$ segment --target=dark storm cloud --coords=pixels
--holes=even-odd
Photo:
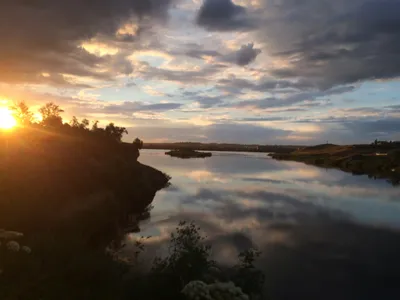
[[[360,0],[352,1],[342,0],[336,1],[324,0],[320,1],[310,0],[300,1],[284,0],[278,5],[272,5],[273,1],[265,0],[266,4],[274,7],[272,12],[274,20],[264,26],[258,34],[261,39],[267,38],[275,48],[274,52],[276,56],[290,60],[291,64],[289,68],[274,71],[277,76],[310,78],[316,81],[319,87],[324,89],[332,86],[374,79],[388,79],[398,77],[400,73],[400,62],[397,58],[400,52],[400,19],[398,15],[400,8],[400,1]]]
[[[257,56],[261,53],[261,49],[254,48],[254,43],[250,43],[246,45],[242,45],[240,49],[233,53],[229,54],[222,58],[222,61],[230,62],[236,64],[240,66],[244,66],[249,64],[255,60]]]
[[[42,73],[48,73],[52,76],[57,76],[61,77],[58,83],[62,85],[66,80],[63,74],[94,77],[100,79],[111,79],[115,72],[125,74],[133,71],[120,56],[117,61],[113,60],[108,56],[98,57],[79,47],[81,43],[95,37],[100,37],[104,39],[115,39],[117,30],[128,21],[135,23],[145,19],[161,19],[165,17],[167,9],[172,0],[101,0],[97,1],[87,0],[35,0],[31,1],[15,0],[2,0],[0,4],[0,35],[1,39],[0,56],[0,81],[13,83],[30,82],[43,82]],[[98,71],[105,66],[110,66],[112,71]]]
[[[400,0],[339,0],[335,1],[329,0],[259,0],[260,7],[256,10],[250,11],[241,7],[237,7],[230,1],[207,0],[199,13],[199,24],[211,30],[237,30],[242,24],[247,24],[248,20],[256,20],[257,26],[255,33],[256,41],[265,43],[265,51],[274,57],[289,61],[289,66],[285,68],[279,68],[271,72],[273,76],[288,78],[304,78],[313,82],[321,89],[326,89],[336,85],[349,84],[360,81],[378,79],[390,79],[400,76],[400,61],[398,57],[400,50],[400,19],[398,15],[400,8]],[[241,15],[240,23],[232,21],[237,13]]]
[[[246,9],[243,7],[235,4],[230,0],[204,0],[203,5],[202,5],[197,17],[197,23],[201,26],[207,29],[212,30],[224,31],[237,30],[251,29],[253,26],[246,14]]]

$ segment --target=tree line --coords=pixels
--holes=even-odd
[[[35,120],[34,114],[25,102],[21,101],[13,104],[9,108],[13,116],[21,127],[26,127],[39,126],[44,128],[57,130],[62,128],[78,130],[89,132],[97,136],[107,138],[121,143],[124,134],[128,134],[128,130],[124,127],[117,126],[111,122],[103,128],[99,127],[99,122],[98,120],[91,122],[85,118],[80,121],[74,115],[72,119],[69,123],[64,123],[61,115],[64,111],[60,106],[52,102],[49,102],[40,107],[38,111],[41,117],[41,121]],[[143,146],[143,142],[137,137],[133,142],[140,150]]]

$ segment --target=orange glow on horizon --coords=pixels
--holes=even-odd
[[[1,108],[0,106],[0,129],[6,130],[10,130],[11,129],[17,125],[17,121],[16,120],[13,116],[11,111],[7,108]]]

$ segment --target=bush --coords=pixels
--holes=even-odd
[[[264,274],[254,266],[254,262],[260,254],[257,250],[251,249],[239,254],[239,264],[233,267],[223,271],[217,268],[217,263],[210,258],[211,250],[211,246],[205,244],[205,237],[201,235],[200,230],[194,223],[180,222],[175,233],[171,234],[169,249],[169,255],[164,258],[156,258],[149,274],[145,277],[138,275],[130,280],[131,284],[126,299],[130,299],[135,295],[145,297],[151,299],[191,299],[194,295],[192,287],[203,291],[197,295],[200,299],[206,299],[209,292],[212,300],[215,295],[237,295],[232,298],[222,298],[226,299],[249,299],[257,299],[261,296],[264,282]],[[203,298],[199,296],[203,294]]]

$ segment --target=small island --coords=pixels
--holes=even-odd
[[[182,159],[197,158],[202,158],[211,157],[212,155],[212,153],[208,152],[202,152],[189,149],[180,149],[176,150],[172,150],[164,153],[167,155],[169,155],[172,157],[177,157]]]

